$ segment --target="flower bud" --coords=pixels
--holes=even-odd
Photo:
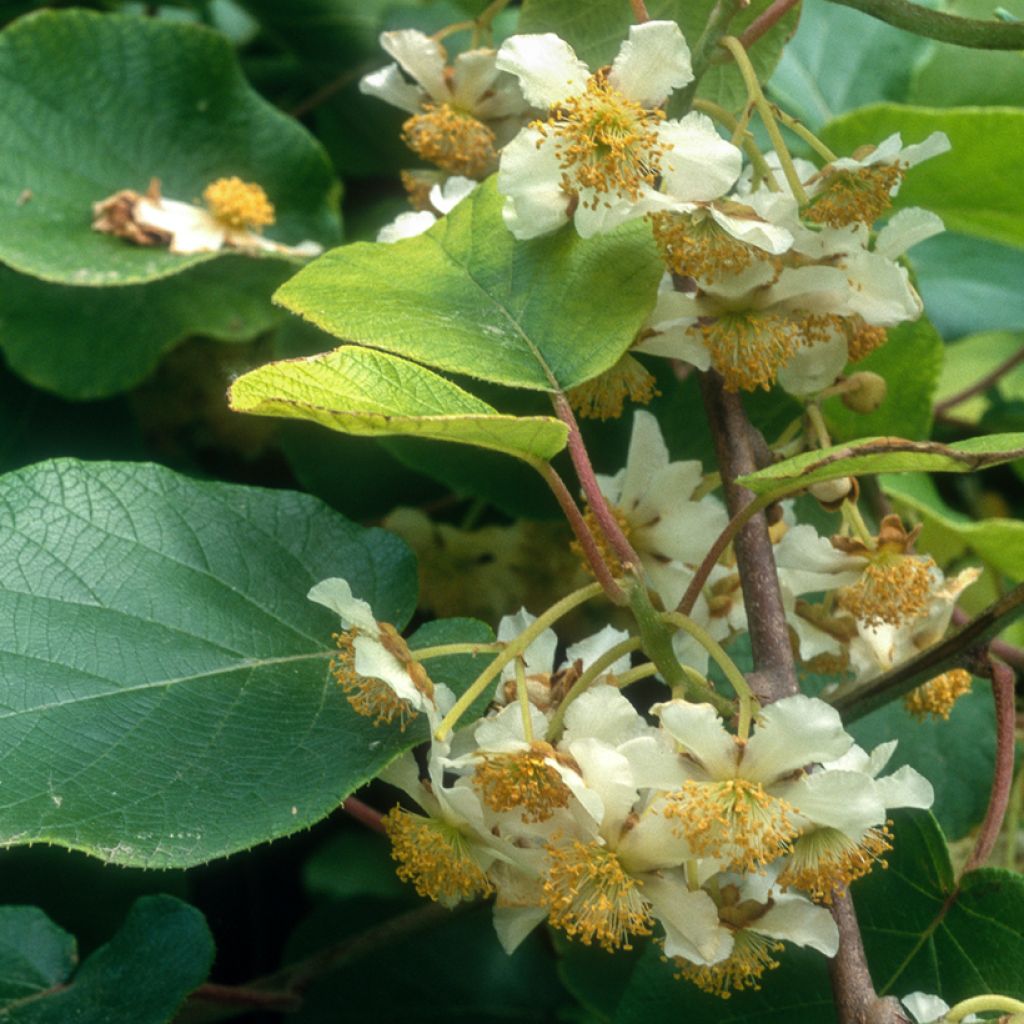
[[[887,384],[883,377],[870,371],[860,371],[850,376],[847,381],[848,389],[842,393],[842,401],[845,406],[855,412],[863,414],[871,413],[879,408],[884,401],[887,393]]]
[[[856,479],[848,476],[841,478],[825,481],[811,485],[809,491],[823,506],[831,511],[837,509],[844,500],[849,497],[855,497]]]

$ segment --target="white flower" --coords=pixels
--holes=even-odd
[[[937,996],[918,991],[905,996],[901,1001],[903,1005],[912,1016],[915,1024],[942,1024],[951,1008],[946,1002]],[[960,1018],[962,1024],[980,1024],[981,1018],[974,1013]]]
[[[392,243],[422,234],[435,224],[439,217],[446,215],[477,187],[478,182],[465,177],[456,175],[446,179],[443,184],[436,184],[431,187],[429,193],[430,210],[411,211],[399,214],[394,220],[379,230],[376,240],[383,243]]]
[[[512,36],[499,49],[497,66],[518,76],[528,101],[549,111],[549,118],[524,128],[502,151],[497,187],[507,197],[504,217],[516,238],[531,238],[554,231],[572,218],[581,237],[589,237],[672,202],[654,187],[657,181],[679,201],[708,201],[724,194],[740,174],[741,152],[719,136],[706,116],[694,112],[679,120],[665,120],[658,107],[672,91],[693,80],[689,50],[676,22],[652,21],[632,27],[609,71],[591,74],[566,42],[553,34]]]
[[[454,702],[454,694],[445,684],[433,684],[420,664],[414,660],[405,642],[391,625],[376,620],[368,603],[354,596],[347,581],[341,578],[328,578],[311,588],[307,598],[336,612],[340,616],[343,633],[339,635],[340,654],[333,668],[354,707],[361,714],[376,716],[378,721],[390,721],[396,717],[403,721],[408,710],[425,713],[433,726]]]
[[[449,69],[446,52],[441,43],[415,29],[381,33],[381,47],[398,62],[365,76],[360,82],[360,91],[384,100],[414,115],[403,126],[403,139],[418,155],[449,172],[480,179],[493,169],[497,149],[519,128],[528,109],[515,79],[496,67],[494,50],[476,49],[458,55]]]
[[[648,412],[638,411],[634,413],[633,429],[625,467],[613,476],[598,475],[599,488],[621,521],[628,539],[640,557],[650,583],[668,610],[675,610],[693,575],[693,570],[702,560],[728,522],[728,515],[720,501],[711,495],[693,501],[693,494],[703,481],[703,468],[698,460],[671,462],[657,419]]]

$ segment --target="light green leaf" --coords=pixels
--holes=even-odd
[[[875,870],[852,889],[873,979],[880,994],[902,996],[918,990],[936,994],[951,1004],[978,994],[996,992],[1020,999],[1024,994],[1024,879],[1017,873],[988,867],[968,873],[956,884],[943,835],[930,814],[899,812],[895,813],[895,839],[887,870]]]
[[[72,399],[95,399],[124,391],[143,381],[153,370],[163,354],[189,335],[203,335],[226,341],[244,341],[269,328],[283,315],[269,301],[274,288],[294,269],[280,260],[252,261],[237,255],[188,269],[175,278],[109,290],[56,285],[0,267],[0,347],[13,371],[37,386]]]
[[[326,354],[268,364],[240,377],[231,387],[228,400],[235,411],[310,420],[343,433],[371,436],[401,435],[451,441],[498,451],[520,458],[549,460],[565,446],[568,428],[554,417],[515,417],[502,414],[449,381],[416,364],[383,352],[352,346],[345,346]]]
[[[928,41],[859,12],[822,0],[802,0],[799,26],[793,39],[786,45],[778,65],[769,83],[769,91],[773,99],[815,131],[828,120],[854,108],[883,100],[905,100],[914,62],[928,47]]]
[[[125,1021],[135,1024],[166,1024],[171,1021],[188,994],[206,979],[214,954],[214,943],[202,915],[194,908],[173,897],[162,895],[143,897],[134,904],[122,926],[109,943],[96,950],[70,979],[47,994],[40,993],[0,1006],[0,1020],[14,1024],[108,1024]]]
[[[1024,433],[979,436],[945,446],[936,442],[915,442],[896,437],[865,438],[855,443],[806,452],[741,478],[739,482],[758,494],[775,493],[784,494],[819,482],[851,475],[911,472],[942,472],[969,473],[1024,457]]]
[[[1012,357],[1019,356],[1024,348],[1024,333],[998,332],[994,331],[971,335],[946,346],[944,362],[937,389],[936,400],[940,402],[961,392],[967,387],[981,380]],[[1024,364],[1019,364],[1000,376],[998,382],[986,391],[970,396],[947,410],[958,419],[977,424],[992,406],[991,391],[1003,400],[1024,401]]]
[[[0,910],[0,1008],[10,1003],[31,997],[63,983],[70,974],[78,960],[74,938],[50,920],[41,909],[30,906],[2,906]]]
[[[385,531],[360,529],[309,496],[188,479],[154,465],[55,460],[0,477],[0,619],[8,624],[0,644],[0,844],[45,842],[76,848],[116,863],[153,867],[190,866],[307,827],[335,809],[342,798],[372,777],[400,751],[422,738],[425,728],[416,723],[404,733],[374,726],[354,713],[328,669],[338,618],[305,598],[309,588],[324,577],[343,576],[381,619],[402,627],[415,608],[415,566],[406,545]]]
[[[1024,248],[1024,195],[1018,185],[1020,154],[1024,149],[1024,110],[1007,107],[996,107],[943,110],[880,103],[851,113],[828,123],[821,134],[825,142],[840,155],[851,153],[863,144],[877,144],[893,132],[900,131],[905,144],[919,142],[935,130],[947,133],[953,151],[933,158],[909,170],[894,203],[896,209],[921,206],[940,214],[949,230]]]
[[[926,58],[914,67],[909,91],[903,99],[911,103],[932,107],[946,107],[1008,105],[1021,106],[1024,102],[1024,63],[1019,52],[1003,52],[963,47],[947,43],[932,42],[928,48]],[[947,0],[941,7],[945,12],[959,16],[984,19],[992,19],[994,6],[990,0]],[[1024,2],[1020,0],[1002,0],[999,8],[1018,18],[1024,18]]]
[[[957,558],[967,553],[975,554],[1015,583],[1024,581],[1024,521],[1007,518],[991,518],[975,521],[962,516],[943,502],[932,481],[926,477],[908,476],[886,476],[880,481],[884,490],[900,508],[912,510],[923,525],[920,541],[921,549],[929,552],[941,550],[950,558]]]
[[[120,285],[156,280],[213,258],[218,254],[174,255],[162,248],[141,247],[91,230],[92,204],[126,187],[144,192],[152,178],[159,179],[165,197],[193,202],[214,178],[233,175],[262,184],[277,210],[277,221],[267,236],[292,245],[308,238],[329,244],[338,237],[337,188],[322,147],[299,125],[265,101],[244,81],[227,38],[199,26],[166,20],[75,11],[43,11],[15,22],[0,35],[0,76],[6,84],[0,99],[0,259],[16,270],[54,282],[76,285]]]
[[[554,32],[571,43],[579,57],[593,69],[613,61],[622,41],[626,39],[633,17],[628,3],[617,0],[591,0],[583,5],[576,0],[524,0],[518,28],[521,33]],[[646,5],[651,18],[678,21],[691,49],[700,37],[714,6],[714,0],[648,0]],[[738,110],[748,98],[740,76],[735,67],[727,63],[711,66],[701,81],[697,95],[721,104],[729,109]],[[784,44],[795,28],[798,14],[791,10],[750,49],[750,57],[761,81],[768,80],[780,57]],[[771,0],[754,0],[730,22],[729,31],[737,36],[770,5]]]
[[[491,178],[423,235],[392,244],[358,243],[332,250],[306,267],[279,289],[274,299],[337,337],[383,349],[440,369],[537,391],[573,387],[611,367],[628,347],[653,307],[662,269],[646,224],[631,223],[608,235],[584,241],[569,227],[536,241],[516,242],[500,216],[503,200]],[[596,296],[614,296],[615,302],[595,302]]]
[[[916,440],[929,437],[932,421],[932,403],[943,358],[943,345],[941,337],[925,317],[913,323],[902,324],[890,331],[887,343],[862,360],[848,368],[848,373],[869,371],[883,376],[888,386],[886,397],[882,405],[872,413],[861,414],[848,409],[839,398],[828,399],[822,408],[834,438],[840,441],[871,435],[899,434]]]

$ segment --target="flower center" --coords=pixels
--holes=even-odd
[[[895,164],[878,164],[854,169],[825,171],[823,188],[812,200],[804,215],[811,221],[836,228],[859,222],[871,225],[891,206],[891,195],[904,176],[904,170]]]
[[[748,930],[741,930],[735,933],[733,951],[725,960],[709,965],[698,965],[678,956],[673,960],[678,972],[675,977],[689,980],[703,991],[728,999],[733,991],[760,990],[759,981],[765,970],[777,968],[780,962],[772,955],[783,950],[783,944]]]
[[[770,260],[771,254],[757,247],[749,245],[736,238],[723,228],[705,211],[700,210],[692,213],[660,212],[651,215],[653,234],[663,259],[671,272],[679,276],[712,281],[728,275],[740,273],[757,260]]]
[[[499,754],[485,754],[475,770],[472,783],[480,790],[482,800],[492,809],[498,812],[521,808],[523,822],[540,822],[548,820],[556,809],[568,806],[571,793],[555,768],[546,761],[555,755],[554,747],[544,742],[535,742],[528,750]]]
[[[870,828],[856,841],[835,828],[817,828],[803,835],[794,843],[792,853],[778,881],[783,888],[794,887],[806,893],[816,902],[831,905],[835,891],[868,874],[876,862],[885,868],[888,863],[882,858],[892,847],[892,834],[887,825],[875,828]]]
[[[263,188],[257,184],[244,182],[237,177],[215,179],[203,192],[203,198],[212,216],[221,223],[232,229],[256,229],[273,224],[275,219],[275,211]]]
[[[400,879],[413,885],[419,895],[450,906],[462,901],[491,895],[493,887],[471,854],[470,843],[458,829],[442,821],[414,814],[396,806],[383,817],[383,825],[392,845],[391,856],[399,864],[395,871]]]
[[[582,418],[606,420],[620,418],[625,399],[645,405],[659,394],[654,376],[637,360],[627,353],[611,368],[594,378],[569,390],[567,396],[574,411]]]
[[[895,626],[923,615],[927,610],[932,590],[934,561],[929,557],[882,552],[865,568],[857,582],[839,591],[839,602],[841,607],[869,626],[877,626],[885,623]]]
[[[596,209],[609,195],[624,199],[638,200],[643,185],[653,185],[660,173],[661,160],[669,148],[659,140],[658,126],[665,116],[663,111],[648,109],[628,98],[611,85],[605,73],[590,76],[583,92],[567,99],[552,111],[548,121],[535,121],[531,125],[546,138],[551,138],[563,172],[561,181],[563,190],[574,195],[587,188],[596,194],[584,204]]]
[[[588,526],[603,560],[614,576],[620,577],[624,572],[621,561],[602,530],[592,509],[588,505],[583,514],[584,520]],[[627,540],[631,540],[632,525],[624,512],[616,506],[609,505],[609,510],[622,530]],[[578,541],[574,540],[570,544],[570,549],[582,559],[584,568],[590,573],[590,566],[583,554],[583,550]]]
[[[651,934],[653,922],[648,903],[641,894],[642,882],[626,873],[614,852],[598,844],[584,844],[576,840],[565,846],[548,846],[551,864],[543,884],[544,898],[549,908],[549,922],[589,946],[595,941],[609,952],[619,948],[630,949],[629,939],[633,936]]]
[[[355,652],[354,648],[356,633],[352,631],[343,631],[332,635],[340,652],[330,661],[330,671],[344,691],[351,706],[361,716],[373,718],[375,727],[397,721],[400,731],[404,731],[408,724],[419,714],[408,702],[397,696],[392,688],[381,679],[359,675],[355,669]]]
[[[410,149],[426,161],[434,164],[449,173],[479,180],[491,171],[496,163],[495,134],[489,127],[471,115],[459,111],[446,103],[424,105],[424,111],[407,119],[402,126],[402,139]]]
[[[888,339],[887,330],[882,327],[872,326],[861,321],[857,323],[860,318],[856,318],[853,322],[848,321],[848,353],[850,362],[857,362],[863,359],[876,349],[884,345]]]
[[[924,719],[927,714],[936,719],[948,720],[953,706],[957,699],[971,690],[972,680],[970,673],[960,667],[943,673],[906,694],[904,698],[904,705],[908,711],[918,719]]]
[[[791,819],[794,809],[789,803],[766,792],[762,784],[741,778],[702,782],[689,780],[668,800],[664,812],[666,817],[677,819],[694,855],[698,857],[711,857],[727,861],[729,869],[750,872],[788,852],[798,831]]]

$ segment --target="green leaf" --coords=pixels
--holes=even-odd
[[[916,59],[928,50],[929,43],[925,40],[857,11],[820,0],[802,0],[799,29],[786,47],[768,86],[773,99],[814,131],[827,121],[851,109],[885,100],[904,100],[910,85],[911,71]]]
[[[440,369],[518,387],[539,390],[573,387],[611,367],[628,347],[653,307],[662,270],[646,224],[632,223],[608,235],[584,241],[570,228],[530,242],[516,242],[500,216],[503,201],[492,178],[423,235],[392,244],[357,243],[330,251],[299,272],[276,292],[275,300],[335,336],[382,349]],[[598,295],[615,295],[615,302],[595,303]]]
[[[872,975],[879,992],[901,997],[918,990],[939,995],[950,1004],[981,993],[996,992],[1020,999],[1024,994],[1024,881],[1018,873],[988,867],[968,873],[956,884],[942,832],[929,814],[899,812],[895,813],[895,842],[887,870],[877,870],[854,886],[853,892]]]
[[[324,152],[306,130],[258,96],[244,80],[226,37],[198,26],[147,18],[76,11],[38,13],[17,21],[0,35],[0,76],[7,83],[0,102],[0,259],[19,272],[68,285],[120,285],[157,280],[214,258],[217,254],[175,255],[161,248],[141,247],[91,230],[92,204],[128,187],[143,192],[152,178],[159,178],[165,197],[193,202],[214,178],[233,175],[262,184],[277,210],[277,221],[267,236],[292,244],[308,239],[329,243],[338,237],[337,188]],[[55,160],[54,140],[64,156]]]
[[[966,387],[984,378],[1011,358],[1019,355],[1024,347],[1024,333],[996,332],[984,332],[963,338],[945,348],[945,358],[937,389],[936,400],[940,402],[959,393]],[[949,412],[958,419],[977,424],[992,407],[992,392],[1005,401],[1024,400],[1024,364],[1019,364],[1005,373],[987,390],[969,397],[948,408]]]
[[[912,103],[932,107],[948,107],[1006,105],[1021,106],[1024,102],[1024,64],[1019,53],[974,49],[946,43],[932,43],[927,52],[927,58],[914,66],[909,93],[903,98]],[[988,19],[994,15],[991,0],[947,0],[941,8],[948,13],[964,17]],[[1024,2],[1020,0],[1006,0],[999,7],[1019,19],[1024,17]]]
[[[10,1002],[0,1009],[0,1019],[15,1024],[108,1024],[115,1021],[130,1021],[134,1024],[165,1024],[172,1019],[188,994],[205,980],[213,959],[214,943],[201,913],[171,896],[152,896],[139,899],[112,940],[91,955],[68,982],[46,995],[36,994],[21,1002]]]
[[[573,0],[524,0],[518,27],[520,33],[554,32],[569,42],[582,60],[594,69],[613,61],[622,42],[626,39],[633,20],[629,4],[618,0],[590,0],[585,5]],[[647,9],[652,19],[676,20],[692,49],[701,35],[714,6],[714,0],[647,0]],[[727,63],[710,67],[699,85],[698,95],[733,110],[739,110],[748,98],[738,71]],[[751,47],[750,57],[761,82],[769,78],[797,21],[797,12],[790,11]],[[736,36],[769,7],[771,0],[754,0],[729,23],[729,31]]]
[[[968,519],[952,509],[942,501],[932,481],[925,477],[886,477],[881,480],[883,489],[901,509],[911,509],[923,525],[919,546],[925,551],[942,550],[948,559],[957,558],[968,552],[984,560],[1015,583],[1024,581],[1024,521],[1007,518],[990,518],[977,521]]]
[[[988,682],[975,680],[974,689],[955,703],[948,721],[929,719],[920,721],[911,716],[900,701],[892,702],[853,723],[848,727],[858,743],[867,749],[892,739],[898,739],[898,745],[886,771],[892,771],[907,763],[931,781],[936,794],[932,811],[947,835],[954,839],[962,838],[983,819],[988,803],[995,753],[994,704]]]
[[[449,381],[414,363],[382,352],[353,346],[344,346],[332,352],[303,359],[271,363],[242,376],[231,387],[228,400],[235,411],[310,420],[343,433],[372,436],[401,435],[457,442],[494,450],[528,460],[549,460],[565,446],[568,431],[565,425],[553,417],[515,417],[502,414]]]
[[[77,960],[75,939],[49,919],[42,910],[31,906],[1,906],[0,911],[0,1008],[18,1000],[29,998],[63,983],[71,973]]]
[[[757,494],[774,493],[784,494],[819,482],[852,475],[911,472],[937,472],[970,473],[1024,457],[1024,434],[996,434],[971,438],[948,445],[933,442],[911,441],[896,437],[865,438],[855,443],[806,452],[743,477],[738,481]]]
[[[269,302],[273,290],[290,274],[292,267],[278,260],[252,261],[240,256],[227,256],[213,264],[194,267],[171,279],[110,290],[55,285],[0,267],[0,346],[11,368],[33,384],[72,399],[94,399],[122,392],[141,382],[154,370],[162,355],[189,335],[204,335],[225,341],[244,341],[269,328],[282,316]]]
[[[54,461],[10,474],[0,480],[0,619],[8,624],[0,651],[0,843],[47,842],[76,848],[119,864],[186,867],[309,826],[426,732],[418,723],[404,733],[374,726],[353,711],[328,670],[337,616],[306,599],[309,587],[327,576],[344,576],[380,619],[402,627],[415,607],[415,568],[406,546],[387,532],[358,528],[307,495],[191,480],[154,465]]]
[[[932,403],[943,358],[943,342],[937,331],[925,317],[915,322],[903,324],[889,331],[888,342],[848,369],[849,373],[868,371],[879,374],[886,380],[888,388],[885,400],[876,411],[866,414],[857,413],[847,408],[838,397],[827,400],[823,408],[829,427],[836,441],[850,440],[867,435],[898,435],[916,439],[929,437],[932,420]]]
[[[840,155],[851,153],[863,144],[877,144],[893,132],[901,132],[905,143],[919,142],[935,131],[946,132],[953,150],[910,169],[894,202],[895,209],[922,206],[940,215],[950,230],[1024,248],[1024,199],[1017,183],[1020,154],[1024,146],[1024,110],[1002,107],[939,110],[893,104],[879,104],[850,113],[826,125],[821,138]]]

